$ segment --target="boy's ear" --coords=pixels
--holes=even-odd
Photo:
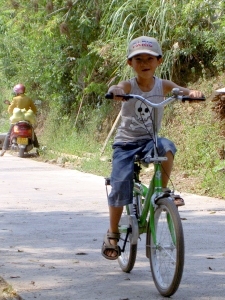
[[[127,59],[127,64],[131,66],[132,64],[132,59]]]
[[[159,65],[162,64],[163,60],[163,58],[161,57],[158,59]]]

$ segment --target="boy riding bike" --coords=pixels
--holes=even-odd
[[[119,221],[123,210],[123,206],[132,203],[133,177],[133,166],[135,154],[142,158],[150,156],[153,150],[154,142],[151,136],[153,123],[152,123],[151,108],[144,105],[136,99],[132,99],[122,103],[121,116],[121,123],[118,129],[113,145],[114,153],[113,151],[112,171],[110,181],[112,189],[108,197],[109,213],[109,228],[104,238],[102,249],[102,254],[106,259],[115,260],[120,256],[120,248],[117,246],[120,236],[118,229]],[[173,88],[178,88],[186,95],[193,97],[203,97],[202,92],[181,87],[171,81],[158,78],[154,75],[157,68],[162,62],[162,53],[161,48],[157,40],[151,37],[141,36],[131,41],[128,47],[127,62],[133,69],[137,76],[130,79],[119,83],[110,87],[107,93],[112,93],[115,100],[122,100],[116,95],[131,94],[135,94],[140,95],[147,99],[151,97],[151,102],[159,103],[163,101],[163,97],[172,91]],[[164,189],[168,191],[167,185],[172,169],[174,156],[176,152],[176,148],[173,142],[165,138],[159,138],[158,143],[158,155],[167,157],[167,161],[162,161],[162,184]],[[177,195],[174,199],[174,203],[178,206],[184,205],[184,200]],[[158,110],[158,122],[157,127],[160,129],[163,112],[163,108]]]

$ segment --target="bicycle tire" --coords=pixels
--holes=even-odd
[[[157,201],[158,206],[154,214],[157,245],[154,244],[153,238],[149,229],[148,228],[147,235],[147,239],[150,243],[150,249],[149,254],[150,266],[153,278],[155,285],[159,292],[162,296],[169,297],[173,295],[177,290],[181,281],[182,276],[183,272],[184,262],[184,238],[182,225],[179,213],[177,208],[171,200],[167,198],[163,198]],[[172,228],[174,232],[176,243],[173,241],[168,224],[168,215],[170,216]]]
[[[129,273],[133,268],[136,260],[137,250],[137,244],[132,244],[132,224],[130,224],[129,219],[129,213],[127,213],[130,209],[128,206],[124,211],[122,216],[123,220],[123,225],[130,231],[125,245],[124,250],[118,258],[118,262],[123,272]],[[121,232],[120,237],[118,244],[122,250],[124,243],[126,236],[126,232]]]

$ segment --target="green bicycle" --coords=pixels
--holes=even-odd
[[[121,254],[118,259],[122,271],[129,273],[133,268],[136,260],[138,240],[141,234],[146,233],[146,256],[149,260],[153,279],[156,287],[162,296],[169,297],[176,292],[180,284],[183,272],[185,251],[183,228],[178,210],[173,201],[174,194],[170,191],[163,191],[162,184],[161,167],[161,162],[167,159],[166,157],[159,157],[157,153],[157,143],[158,133],[156,128],[153,133],[154,147],[154,155],[150,158],[149,162],[154,164],[154,174],[148,187],[141,182],[140,178],[141,164],[147,164],[136,156],[134,166],[133,203],[125,207],[119,224],[120,239],[118,243],[121,249]],[[154,124],[157,124],[157,108],[162,107],[174,101],[179,100],[183,101],[188,100],[205,100],[205,98],[192,98],[180,95],[179,89],[175,88],[172,92],[172,96],[157,104],[153,103],[139,95],[128,94],[122,96],[124,100],[135,98],[152,107],[154,112]],[[105,185],[110,185],[110,179],[107,177]],[[112,95],[107,93],[106,98],[111,99]]]

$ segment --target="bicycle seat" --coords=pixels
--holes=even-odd
[[[147,168],[149,164],[149,163],[145,161],[145,158],[141,158],[139,155],[135,155],[135,162],[142,164],[143,166]]]
[[[167,159],[167,157],[153,157],[149,155],[147,155],[143,158],[139,158],[141,157],[137,155],[135,157],[135,162],[137,162],[141,164],[145,167],[148,167],[150,163],[156,162],[160,162],[168,160]]]

